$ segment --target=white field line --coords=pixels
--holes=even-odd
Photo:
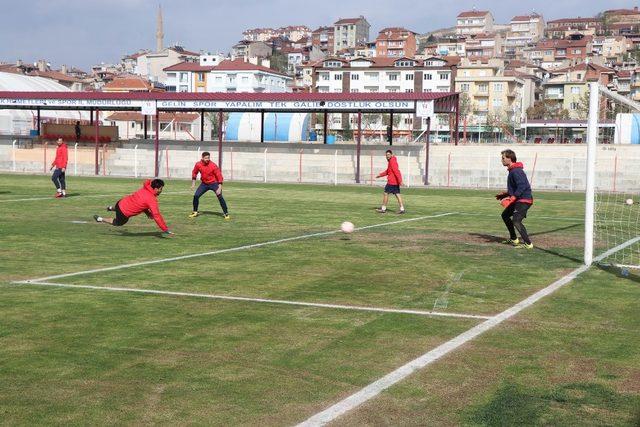
[[[491,318],[491,316],[487,316],[468,314],[406,309],[385,308],[365,306],[356,306],[337,304],[307,302],[271,299],[209,294],[142,289],[117,287],[82,285],[54,283],[49,282],[15,281],[14,284],[27,285],[59,287],[64,288],[74,288],[120,292],[125,292],[171,296],[202,298],[221,300],[277,304],[310,307],[335,309],[374,312],[408,314],[426,316],[453,317],[457,318],[478,319],[486,320]]]
[[[378,395],[384,390],[394,385],[419,370],[436,361],[447,354],[455,350],[471,340],[493,328],[506,320],[567,284],[589,269],[587,265],[580,267],[543,289],[537,292],[513,306],[493,317],[468,330],[402,366],[330,407],[314,415],[298,425],[297,427],[322,426],[334,420]],[[636,237],[610,250],[595,258],[593,262],[598,262],[614,253],[640,241],[640,237]]]
[[[95,269],[31,279],[25,281],[26,283],[41,282],[45,282],[62,278],[112,271],[141,266],[170,262],[200,257],[240,251],[288,242],[341,233],[341,230],[334,230],[330,231],[314,233],[258,243],[229,248],[205,252],[173,257],[145,261]],[[448,216],[456,214],[455,212],[450,212],[439,214],[425,216],[381,223],[357,228],[353,231],[357,231],[397,224],[418,221],[426,219],[437,218]]]
[[[36,197],[32,198],[12,199],[0,199],[0,203],[15,202],[31,201],[48,200],[55,201],[59,200],[53,196],[48,197]],[[80,198],[91,198],[114,197],[118,197],[120,198],[125,196],[128,194],[117,193],[119,194],[112,194],[86,195],[71,196],[67,198],[74,200]],[[178,192],[163,192],[164,195],[189,194],[194,192],[192,191],[182,191]]]

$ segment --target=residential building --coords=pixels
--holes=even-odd
[[[640,101],[640,69],[632,71],[630,78],[630,91],[629,96],[632,100],[636,101]]]
[[[445,56],[451,56],[466,57],[466,43],[464,38],[460,39],[456,37],[457,38],[446,39],[437,43],[436,46],[435,51],[431,52],[425,51],[425,54],[429,54]]]
[[[503,39],[499,33],[493,33],[489,34],[479,33],[481,34],[469,35],[465,41],[465,47],[466,57],[473,58],[484,57],[491,58],[502,57]]]
[[[269,68],[240,60],[225,60],[211,70],[207,77],[207,92],[289,92],[292,78]]]
[[[589,82],[597,82],[612,89],[614,88],[614,80],[616,73],[613,69],[590,63],[585,62],[577,65],[552,71],[549,78],[543,82],[544,96],[545,100],[551,100],[556,102],[559,107],[568,111],[571,119],[586,119],[586,111],[585,107],[587,102],[588,86]]]
[[[613,89],[621,95],[631,97],[631,83],[632,77],[635,73],[635,70],[619,70],[614,77],[613,85]]]
[[[175,45],[163,49],[158,52],[148,52],[140,55],[136,58],[137,62],[137,74],[157,82],[166,83],[167,76],[163,69],[168,67],[185,61],[194,62],[199,61],[200,54],[195,52],[189,51],[180,46]]]
[[[243,33],[243,40],[255,42],[256,41],[265,42],[275,37],[284,37],[291,41],[297,41],[302,38],[311,36],[311,31],[307,26],[301,25],[296,26],[288,26],[275,29],[271,28],[258,28],[246,30]]]
[[[259,41],[263,42],[273,37],[278,35],[277,30],[270,28],[256,28],[254,29],[248,29],[243,32],[243,40],[251,42]]]
[[[640,25],[640,11],[637,6],[632,9],[621,9],[607,10],[603,12],[604,28],[605,31],[608,30],[610,25],[623,25],[636,26]]]
[[[207,92],[207,81],[209,74],[216,66],[204,66],[199,63],[189,62],[182,62],[182,63],[171,66],[164,69],[167,75],[165,88],[167,92]]]
[[[355,57],[372,58],[377,56],[376,43],[375,41],[370,42],[356,46],[354,50]]]
[[[232,57],[235,58],[245,59],[252,58],[267,58],[272,55],[273,51],[272,46],[265,41],[257,41],[253,42],[244,40],[238,43],[232,47]]]
[[[488,11],[479,11],[475,10],[462,12],[457,16],[456,25],[456,34],[461,35],[479,34],[484,33],[489,33],[493,31],[494,21],[492,14]]]
[[[561,68],[577,64],[577,63],[584,62],[587,57],[592,51],[592,36],[580,36],[573,39],[549,39],[538,42],[535,47],[523,49],[524,59],[527,61],[544,68]]]
[[[515,58],[521,56],[523,48],[538,42],[544,34],[545,23],[543,17],[535,12],[528,15],[522,15],[513,17],[510,22],[510,27],[504,42],[504,55],[508,58]]]
[[[333,24],[334,30],[334,45],[333,52],[337,52],[343,49],[351,48],[355,48],[356,46],[369,41],[369,35],[370,25],[363,15],[356,18],[350,18],[340,19]]]
[[[566,18],[548,21],[545,30],[545,37],[550,38],[566,38],[569,34],[580,33],[584,35],[594,35],[602,33],[602,20],[595,18],[579,18]]]
[[[505,70],[505,61],[498,59],[480,60],[476,61],[468,58],[462,60],[458,66],[455,82],[455,91],[464,93],[468,96],[471,110],[468,118],[471,124],[478,126],[483,126],[487,124],[506,123],[516,124],[523,121],[526,113],[526,109],[533,105],[535,98],[535,76],[528,77],[523,73],[517,73],[512,70]]]
[[[375,44],[377,57],[383,57],[402,58],[400,57],[412,58],[415,56],[417,48],[416,39],[416,33],[401,27],[389,27],[381,30],[377,36]]]
[[[60,71],[48,70],[43,71],[35,70],[28,75],[51,79],[73,91],[82,91],[87,88],[88,84],[85,84],[84,80],[77,78],[67,74],[65,68],[64,72]]]
[[[124,56],[121,60],[121,67],[124,72],[132,74],[138,74],[137,64],[137,57],[150,52],[147,50],[141,50],[136,53]]]
[[[198,113],[186,112],[163,112],[162,110],[159,114],[159,127],[160,131],[159,138],[165,140],[195,140],[200,133],[200,116]],[[113,126],[117,126],[119,139],[124,140],[139,138],[143,138],[144,134],[144,117],[140,112],[126,111],[114,112],[104,118],[105,122],[109,125]],[[148,128],[148,136],[154,137],[155,133],[155,120],[149,120],[147,124]],[[205,120],[205,130],[209,130],[207,124]]]
[[[312,32],[311,41],[312,46],[316,46],[317,47],[326,54],[331,55],[335,52],[334,47],[334,27],[320,27]]]
[[[626,38],[622,36],[597,36],[593,38],[592,45],[592,54],[605,58],[608,63],[616,62],[622,60],[628,49],[628,42]]]

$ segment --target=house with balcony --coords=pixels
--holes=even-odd
[[[597,18],[579,18],[565,18],[548,21],[546,26],[545,33],[545,38],[558,39],[567,38],[572,34],[578,33],[586,36],[589,35],[594,36],[602,33],[603,29],[603,24],[601,19]]]
[[[206,92],[242,92],[246,93],[255,92],[290,92],[291,83],[293,79],[286,75],[269,68],[240,60],[225,60],[210,70],[206,80]]]
[[[382,57],[403,58],[401,57],[412,58],[415,56],[417,47],[416,38],[417,33],[414,32],[401,27],[389,27],[381,30],[377,36],[375,44],[377,57]]]
[[[456,20],[456,35],[467,35],[487,33],[493,33],[494,19],[490,11],[479,11],[475,10],[465,11],[458,14]]]
[[[524,59],[529,62],[547,69],[561,68],[565,68],[585,61],[592,51],[592,42],[593,38],[589,36],[576,35],[573,39],[547,39],[539,41],[534,47],[524,49]]]
[[[334,47],[334,26],[329,27],[327,26],[325,27],[320,27],[313,31],[311,37],[311,44],[319,49],[326,54],[331,55],[335,52]]]
[[[334,32],[334,43],[333,52],[338,52],[344,49],[352,49],[361,44],[369,42],[370,23],[362,16],[355,18],[350,18],[340,19],[333,24]]]
[[[473,58],[478,58],[482,57],[491,58],[502,57],[503,37],[498,33],[487,34],[484,33],[480,34],[476,34],[468,37],[465,41],[465,45],[466,57]]]
[[[545,24],[542,16],[536,13],[532,13],[528,15],[520,15],[512,18],[509,25],[509,30],[504,41],[504,56],[509,59],[520,58],[525,47],[535,44],[541,39],[544,33]]]

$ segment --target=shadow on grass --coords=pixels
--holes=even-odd
[[[119,230],[116,230],[118,234],[124,237],[135,237],[150,236],[159,238],[163,238],[162,234],[163,233],[158,231],[140,232],[131,232],[127,230],[117,229]]]
[[[218,216],[219,217],[224,218],[224,217],[223,213],[219,212],[207,211],[200,211],[199,214],[202,215]]]
[[[530,236],[537,236],[554,233],[557,232],[566,230],[582,226],[582,224],[578,223],[562,227],[551,230],[544,231],[535,233],[530,233]]]
[[[548,254],[563,258],[577,263],[582,263],[582,260],[560,252],[538,246],[536,246],[534,241],[534,249],[544,252]],[[501,243],[506,239],[503,237],[486,234],[478,233],[469,233],[469,235],[482,239],[489,243]],[[563,227],[563,228],[556,230],[539,233],[537,235],[550,233],[554,231],[557,231],[571,227]]]
[[[640,283],[640,276],[637,274],[628,273],[627,275],[623,274],[623,269],[614,265],[600,264],[595,264],[595,267],[603,271],[613,275],[617,277],[626,279],[636,283]],[[627,271],[633,271],[628,269],[627,269]]]
[[[11,194],[11,191],[0,191],[0,195],[3,194]]]

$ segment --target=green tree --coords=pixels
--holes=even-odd
[[[288,74],[288,57],[281,52],[276,50],[274,50],[272,54],[269,58],[270,62],[270,68],[284,74]]]
[[[212,112],[208,113],[205,114],[207,118],[211,124],[212,128],[212,137],[217,137],[219,128],[220,128],[219,120],[219,113],[217,112]],[[222,114],[222,118],[223,124],[226,123],[229,117],[229,113],[227,112],[223,112]]]
[[[556,101],[545,99],[537,102],[531,107],[527,108],[527,118],[535,120],[551,119],[564,120],[568,119],[570,115],[568,110],[562,108],[562,105]]]

